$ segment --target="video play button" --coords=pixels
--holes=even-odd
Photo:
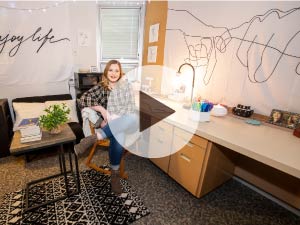
[[[139,120],[140,122],[139,131],[142,132],[153,125],[169,116],[174,113],[175,113],[175,110],[174,110],[143,92],[139,90],[139,108],[140,106],[139,113]],[[156,119],[148,119],[144,117],[148,117],[150,116]]]
[[[119,144],[134,155],[150,158],[160,158],[170,156],[188,144],[194,134],[199,124],[189,119],[189,111],[182,107],[183,103],[172,99],[166,98],[166,94],[160,95],[155,91],[153,83],[149,89],[149,80],[153,80],[154,84],[160,76],[165,80],[167,84],[171,84],[172,77],[176,77],[176,71],[172,69],[160,66],[144,66],[127,72],[125,76],[127,80],[121,88],[125,87],[125,92],[114,87],[109,96],[107,107],[114,110],[108,112],[112,115],[123,115],[114,117],[108,124],[113,136],[112,143]],[[130,109],[134,101],[135,112],[129,116],[123,113]],[[165,92],[170,89],[162,83],[160,90]],[[132,88],[126,89],[127,85]]]

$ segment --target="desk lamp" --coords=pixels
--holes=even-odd
[[[191,93],[190,103],[185,104],[184,103],[183,108],[188,109],[192,108],[191,107],[192,102],[193,98],[194,85],[195,75],[195,70],[193,66],[189,63],[184,63],[181,65],[180,66],[177,73],[180,74],[182,73],[180,72],[182,67],[186,65],[190,66],[192,68],[193,72],[192,88]]]

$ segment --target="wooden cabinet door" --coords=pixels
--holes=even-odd
[[[180,150],[172,155],[171,156],[169,166],[169,175],[175,180],[179,183],[195,196],[197,195],[197,190],[202,169],[204,159],[206,151],[206,147],[208,142],[206,139],[201,138],[197,136],[193,136],[193,138]],[[175,128],[174,133],[173,147],[176,148],[187,142],[186,138],[190,135],[185,131]]]
[[[168,173],[169,164],[170,156],[165,156],[167,157],[157,158],[150,158],[150,160],[162,170],[166,173]]]
[[[164,152],[165,151],[171,152],[172,139],[173,133],[173,126],[162,121],[160,123],[155,126],[151,127],[150,132],[150,136],[149,147],[150,151],[157,150],[164,148]],[[169,156],[158,158],[150,158],[150,160],[165,172],[168,173],[169,163],[170,156],[168,155]]]

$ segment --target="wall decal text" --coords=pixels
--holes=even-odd
[[[10,57],[14,57],[17,53],[24,42],[29,41],[41,43],[37,50],[36,53],[38,53],[43,46],[48,42],[51,44],[56,43],[62,41],[71,41],[69,40],[71,39],[67,38],[56,39],[54,35],[52,34],[53,28],[49,28],[51,29],[43,36],[41,32],[42,28],[40,26],[33,34],[27,37],[14,35],[9,34],[9,33],[5,35],[0,35],[0,55],[3,51],[7,43],[11,42],[12,46],[10,50],[9,51],[9,55]]]

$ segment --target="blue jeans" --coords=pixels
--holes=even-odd
[[[137,130],[138,126],[137,116],[134,114],[126,114],[116,119],[112,120],[98,132],[102,133],[101,134],[103,138],[110,138],[109,155],[110,163],[112,166],[116,166],[120,165],[121,160],[123,152],[123,146],[125,142],[125,137],[126,133],[131,133]]]

